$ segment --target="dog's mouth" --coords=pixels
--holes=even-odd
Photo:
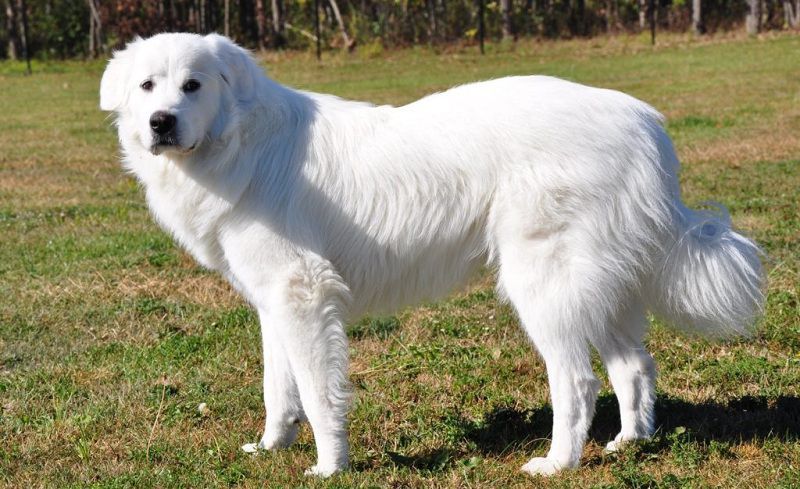
[[[187,148],[187,147],[182,146],[174,135],[155,135],[150,148],[151,154],[158,155],[168,151],[174,151],[183,154],[187,154],[191,152],[196,148],[197,144],[193,144]]]

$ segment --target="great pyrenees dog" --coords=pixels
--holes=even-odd
[[[325,477],[348,467],[348,343],[344,325],[366,313],[384,312],[444,295],[486,265],[495,270],[499,295],[513,304],[522,325],[547,367],[553,412],[552,444],[547,455],[528,461],[521,469],[532,474],[549,474],[579,465],[599,387],[590,362],[591,347],[599,352],[619,401],[622,428],[607,449],[653,434],[655,365],[642,344],[650,311],[677,327],[714,336],[748,333],[763,305],[761,253],[753,242],[732,230],[725,209],[695,211],[681,203],[678,179],[679,164],[658,112],[628,95],[542,76],[511,77],[460,86],[401,107],[381,106],[287,88],[269,79],[246,51],[221,35],[162,34],[130,43],[109,62],[100,86],[100,108],[115,113],[125,167],[142,183],[153,217],[204,266],[222,274],[258,312],[263,340],[265,427],[260,442],[242,446],[247,451],[287,448],[296,438],[300,421],[311,423],[318,460],[306,473]]]

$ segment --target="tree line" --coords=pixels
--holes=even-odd
[[[326,49],[375,49],[421,44],[475,42],[484,33],[487,38],[508,40],[523,37],[559,38],[586,37],[604,33],[629,32],[648,28],[649,23],[659,30],[706,32],[744,27],[752,34],[767,29],[800,28],[800,0],[1,0],[3,4],[0,28],[0,56],[15,59],[27,55],[44,58],[96,57],[120,46],[137,35],[145,36],[164,31],[218,32],[226,34],[245,46],[256,49],[306,48],[317,44]]]

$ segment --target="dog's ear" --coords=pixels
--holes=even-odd
[[[142,39],[137,37],[134,41],[128,44],[124,50],[120,51],[115,51],[113,57],[109,62],[103,74],[100,86],[100,109],[106,111],[111,111],[118,110],[123,103],[126,96],[131,60],[136,44]]]
[[[257,78],[262,72],[248,51],[240,47],[227,38],[217,34],[210,34],[204,37],[206,41],[210,46],[212,51],[220,63],[220,75],[226,85],[230,87],[235,99],[242,103],[246,103],[254,98]]]

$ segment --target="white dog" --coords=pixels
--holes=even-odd
[[[514,305],[523,326],[546,363],[554,414],[552,444],[546,457],[531,459],[522,469],[533,474],[548,474],[578,465],[599,388],[590,363],[590,347],[598,349],[620,403],[621,431],[607,448],[652,435],[655,366],[642,344],[649,310],[678,326],[713,335],[747,333],[763,303],[759,250],[751,241],[732,231],[725,212],[690,211],[679,199],[678,162],[656,110],[619,92],[588,87],[548,77],[515,77],[461,86],[402,107],[378,106],[290,89],[268,79],[247,52],[220,35],[164,34],[133,42],[114,55],[102,78],[99,106],[116,114],[125,167],[140,179],[155,219],[205,266],[224,275],[258,311],[263,337],[266,422],[262,439],[244,450],[282,448],[294,442],[300,420],[311,422],[319,459],[307,473],[327,476],[348,466],[347,416],[349,404],[347,322],[367,312],[386,311],[445,294],[487,263],[497,270],[498,291]]]

